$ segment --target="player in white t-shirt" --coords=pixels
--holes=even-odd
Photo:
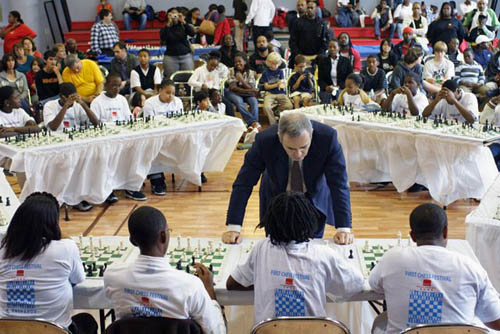
[[[119,94],[121,85],[121,78],[120,74],[112,72],[107,77],[103,92],[93,100],[90,107],[100,122],[106,123],[107,122],[124,121],[128,121],[132,116],[128,102],[125,97]],[[117,84],[119,80],[120,84]]]
[[[497,292],[492,285],[486,272],[479,263],[472,259],[446,249],[448,231],[446,212],[434,203],[426,203],[415,208],[410,216],[410,235],[413,241],[417,243],[417,247],[395,248],[388,251],[370,273],[369,284],[376,292],[384,294],[387,305],[388,322],[386,330],[386,334],[396,334],[407,328],[422,324],[455,323],[474,323],[474,317],[478,317],[486,326],[496,330],[500,330],[500,300]]]
[[[142,206],[133,212],[128,221],[131,244],[140,248],[140,254],[135,262],[129,265],[122,265],[110,267],[104,274],[104,287],[106,296],[111,299],[115,311],[118,318],[131,317],[166,317],[178,319],[191,319],[197,322],[205,334],[226,334],[226,329],[221,308],[216,300],[211,273],[206,267],[199,263],[195,264],[198,277],[172,267],[165,255],[167,251],[170,237],[166,219],[160,211],[152,207]]]
[[[181,99],[175,96],[175,85],[173,81],[168,79],[163,79],[160,85],[159,90],[159,94],[151,97],[146,100],[143,110],[144,117],[153,116],[158,116],[160,115],[165,116],[171,112],[179,112],[184,110],[183,105]]]
[[[282,193],[273,199],[259,227],[264,227],[267,237],[256,244],[243,264],[238,265],[229,277],[226,284],[228,290],[254,290],[254,322],[257,323],[266,319],[282,316],[326,316],[326,292],[338,296],[348,296],[362,291],[364,280],[359,270],[336,252],[324,244],[317,244],[310,241],[318,229],[318,214],[312,203],[302,193]]]
[[[15,89],[9,86],[0,87],[0,136],[4,136],[28,133],[34,133],[40,131],[33,118],[28,115],[21,107],[19,95]]]
[[[435,117],[439,116],[451,120],[457,120],[458,122],[465,123],[465,122],[472,123],[476,122],[479,114],[478,109],[478,102],[476,96],[471,93],[465,92],[460,88],[455,80],[448,80],[443,85],[443,87],[434,100],[433,99],[424,110],[421,116],[428,117],[430,116]]]
[[[428,98],[420,91],[420,78],[414,72],[409,72],[404,79],[404,85],[392,91],[385,102],[385,110],[389,112],[390,111],[408,115],[409,116],[416,116],[421,115],[424,109],[428,104]]]
[[[17,209],[3,238],[0,245],[0,318],[4,317],[33,319],[38,318],[54,322],[69,329],[74,333],[97,333],[97,324],[93,317],[87,314],[81,314],[72,318],[73,304],[73,286],[84,281],[85,276],[77,245],[70,239],[62,239],[59,224],[59,205],[57,201],[52,195],[45,193],[32,193]]]
[[[98,122],[97,118],[87,105],[78,94],[75,87],[72,83],[62,83],[60,86],[59,99],[50,101],[45,104],[43,110],[44,123],[51,131],[61,131],[65,128],[79,127],[89,123],[89,121],[95,126],[97,126]]]

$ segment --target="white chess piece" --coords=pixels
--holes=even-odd
[[[186,251],[190,252],[191,250],[191,238],[189,237],[187,237],[187,246]]]
[[[103,248],[102,243],[102,239],[99,239],[98,243],[99,247],[99,249],[102,249]]]
[[[410,234],[408,234],[407,245],[409,248],[411,245],[411,239]]]
[[[2,209],[0,207],[0,226],[6,226],[8,222],[7,218]]]
[[[177,249],[181,249],[181,236],[179,236],[181,235],[177,236]]]
[[[401,246],[401,241],[402,235],[401,231],[398,231],[397,236],[398,240],[397,245],[400,246]]]
[[[369,245],[369,241],[367,240],[365,240],[364,250],[367,251],[369,250],[370,246]]]
[[[123,250],[124,249],[124,245],[123,241],[120,241],[120,249]]]

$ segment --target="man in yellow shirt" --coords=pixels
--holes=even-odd
[[[84,101],[90,104],[94,98],[98,96],[103,91],[104,83],[104,78],[98,66],[94,61],[86,59],[81,60],[75,55],[69,54],[65,60],[66,67],[62,74],[63,81],[73,83],[76,88],[78,93]]]

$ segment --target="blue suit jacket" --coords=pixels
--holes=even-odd
[[[337,132],[332,128],[312,120],[313,134],[310,149],[302,164],[302,170],[307,191],[305,194],[319,211],[326,217],[326,223],[340,227],[351,227],[350,191],[348,184],[345,161],[342,149],[337,139]],[[273,125],[256,136],[256,140],[245,156],[244,163],[234,183],[229,205],[226,224],[242,225],[246,207],[253,188],[262,176],[260,191],[260,218],[262,219],[269,203],[274,196],[286,191],[288,183],[289,167],[289,158],[279,140],[277,132],[277,125]]]

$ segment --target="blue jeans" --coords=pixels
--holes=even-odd
[[[379,37],[380,37],[381,34],[380,29],[380,18],[376,17],[375,20],[374,24],[375,30],[375,35]],[[394,35],[395,28],[394,24],[391,23],[389,29],[390,30],[389,37],[391,39],[393,39]]]
[[[353,27],[357,26],[357,21],[358,23],[359,16],[357,13],[353,12],[346,8],[342,7],[341,7],[339,8],[338,9],[338,13],[336,16],[336,22],[339,27]]]
[[[228,91],[226,93],[227,98],[237,107],[237,111],[241,114],[246,124],[249,126],[253,123],[258,121],[258,100],[254,97],[244,97],[232,92]],[[245,102],[249,104],[250,108],[250,112],[246,107]]]
[[[403,23],[396,23],[397,38],[399,39],[403,39],[403,35],[402,33],[403,27]]]
[[[139,15],[130,15],[130,14],[125,12],[124,14],[123,12],[123,21],[125,26],[125,30],[131,30],[130,23],[131,18],[140,22],[139,30],[143,30],[146,28],[147,18],[147,14],[143,13]]]

